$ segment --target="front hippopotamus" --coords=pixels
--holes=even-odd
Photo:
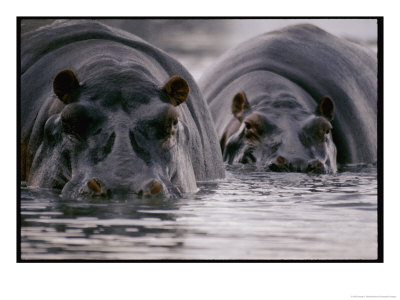
[[[22,67],[21,74],[21,179],[27,181],[28,186],[60,188],[64,198],[78,198],[98,196],[106,197],[136,194],[144,196],[159,195],[173,197],[197,191],[196,181],[220,178],[225,174],[216,135],[205,103],[192,77],[179,63],[158,49],[130,34],[108,27],[96,22],[74,21],[54,23],[22,37],[21,50]]]
[[[314,172],[321,173],[337,172],[337,164],[360,163],[374,163],[377,159],[377,64],[376,57],[360,46],[338,38],[312,25],[297,25],[259,36],[242,44],[223,55],[216,64],[203,75],[199,84],[209,105],[216,127],[224,160],[229,163],[255,163],[265,169],[275,171]]]

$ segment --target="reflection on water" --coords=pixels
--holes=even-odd
[[[33,190],[22,187],[21,212],[21,259],[83,259],[98,260],[197,259],[376,259],[377,253],[377,182],[375,167],[364,168],[357,172],[347,171],[333,175],[314,175],[291,173],[260,172],[250,167],[228,167],[227,178],[216,182],[201,183],[199,192],[178,200],[156,199],[139,199],[100,201],[70,201],[60,200],[56,192],[48,190]]]

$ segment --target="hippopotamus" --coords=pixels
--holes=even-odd
[[[226,52],[208,69],[202,75],[199,81],[199,85],[210,108],[219,138],[224,160],[228,163],[252,163],[264,170],[296,172],[335,173],[339,167],[347,164],[374,163],[377,159],[377,57],[370,50],[349,41],[337,37],[315,26],[307,24],[300,24],[257,36]]]
[[[128,195],[178,197],[184,193],[197,192],[197,181],[213,180],[224,176],[224,164],[209,110],[193,78],[181,64],[161,50],[132,34],[89,20],[59,20],[21,36],[20,100],[21,142],[21,180],[26,181],[27,186],[60,189],[62,198],[79,199],[89,197],[109,197]]]

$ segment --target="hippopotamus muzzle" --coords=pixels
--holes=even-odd
[[[317,159],[307,161],[301,158],[293,159],[290,161],[279,155],[277,158],[270,162],[266,164],[266,169],[276,172],[301,172],[321,174],[328,173],[328,168],[326,164]]]
[[[135,197],[146,198],[161,197],[174,198],[181,197],[182,195],[181,191],[170,183],[165,185],[161,180],[154,179],[148,180],[135,189],[136,184],[126,185],[108,185],[98,178],[92,178],[80,187],[74,186],[74,184],[68,184],[63,188],[61,196],[68,199],[94,198],[109,199],[125,199]]]

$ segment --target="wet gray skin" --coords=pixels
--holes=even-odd
[[[224,176],[222,157],[209,112],[192,77],[180,64],[158,49],[132,35],[92,22],[74,20],[56,23],[32,33],[22,39],[21,114],[21,179],[26,180],[28,186],[60,189],[63,198],[78,199],[94,197],[128,197],[133,194],[145,197],[178,197],[185,193],[197,192],[196,180],[210,180]]]

